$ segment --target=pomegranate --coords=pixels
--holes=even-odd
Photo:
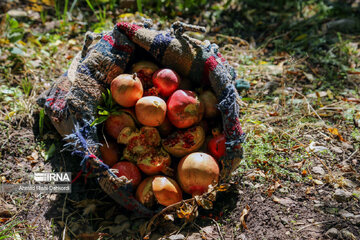
[[[153,74],[152,79],[153,84],[159,91],[160,95],[166,98],[168,97],[179,87],[180,79],[179,75],[177,73],[170,69],[160,69]]]
[[[162,124],[157,127],[158,130],[161,136],[168,136],[172,131],[174,127],[173,126],[170,122],[166,116]]]
[[[159,174],[160,172],[164,173],[168,175],[172,175],[172,169],[169,168],[171,161],[170,155],[165,151],[160,146],[161,141],[159,133],[156,128],[150,127],[143,127],[139,130],[135,131],[129,128],[124,128],[119,135],[118,142],[120,143],[127,144],[126,148],[124,149],[123,156],[126,159],[137,163],[137,166],[145,173],[149,175]]]
[[[174,133],[169,136],[162,141],[162,145],[167,152],[176,157],[182,157],[190,153],[198,150],[203,144],[205,140],[205,134],[203,128],[199,126],[198,126],[183,130],[178,130]]]
[[[159,90],[157,88],[153,87],[146,89],[143,94],[143,96],[159,96],[160,94],[159,95]]]
[[[139,185],[139,184],[141,180],[141,175],[139,170],[133,163],[126,161],[121,161],[112,166],[112,169],[116,169],[118,172],[114,174],[119,177],[124,176],[129,180],[131,180],[134,188]]]
[[[143,154],[137,156],[137,165],[140,169],[143,172],[148,175],[153,175],[161,173],[161,172],[167,175],[173,175],[172,169],[170,169],[171,160],[170,156],[165,150],[161,148],[159,149],[154,149]]]
[[[216,159],[220,159],[224,154],[225,156],[225,149],[226,149],[225,145],[226,139],[224,135],[225,134],[216,134],[218,135],[214,135],[214,137],[209,141],[207,146],[208,150],[212,156],[216,158]]]
[[[172,179],[168,177],[162,176],[153,176],[147,178],[141,182],[137,189],[135,196],[137,200],[145,206],[150,208],[154,205],[156,201],[161,205],[168,206],[178,202],[182,200],[182,192],[178,184]]]
[[[186,128],[191,126],[201,121],[203,114],[204,110],[204,106],[199,100],[197,96],[194,92],[186,90],[176,90],[170,97],[167,102],[167,115],[171,123],[178,128]]]
[[[111,167],[118,161],[119,157],[118,144],[117,146],[116,142],[108,140],[107,143],[107,145],[105,141],[101,141],[102,146],[100,146],[101,158],[102,156],[101,160],[110,167]]]
[[[128,113],[124,111],[120,111],[118,114],[109,116],[105,123],[105,129],[108,134],[116,140],[121,130],[125,127],[135,128],[136,127],[135,122],[132,116]]]
[[[159,133],[157,129],[153,127],[145,127],[147,126],[143,127],[139,130],[134,128],[126,127],[122,130],[118,136],[118,140],[117,138],[118,143],[124,144],[128,144],[133,145],[132,148],[137,147],[143,145],[151,147],[155,147],[160,146],[161,140]],[[135,149],[135,151],[140,151],[136,149]]]
[[[200,97],[200,101],[204,104],[205,111],[204,112],[204,117],[207,118],[213,118],[219,115],[220,112],[219,111],[216,106],[216,105],[218,102],[216,97],[215,94],[208,90],[200,94],[199,99]]]
[[[166,114],[166,105],[165,101],[158,97],[154,96],[147,96],[138,100],[135,106],[136,117],[141,124],[148,126],[158,126],[162,124],[165,118]]]
[[[207,192],[209,185],[217,182],[219,178],[219,167],[216,161],[213,157],[208,154],[200,152],[195,152],[197,153],[192,153],[182,158],[178,166],[177,171],[179,183],[184,192],[191,194],[193,196],[200,195]]]
[[[152,188],[152,182],[155,177],[153,175],[152,177],[148,177],[141,182],[136,191],[136,192],[135,196],[137,200],[145,206],[149,208],[151,208],[155,203],[155,197]]]
[[[137,74],[130,75],[132,74],[122,74],[117,77],[111,82],[110,90],[112,94],[113,99],[120,105],[124,107],[130,107],[134,106],[139,99],[143,96],[143,88],[142,84],[140,80],[136,75]]]
[[[132,65],[131,72],[133,73],[137,73],[137,75],[141,81],[143,85],[144,89],[150,88],[152,85],[152,77],[153,73],[159,69],[157,65],[151,62],[147,61],[141,61]]]
[[[168,177],[164,176],[155,176],[155,177],[152,182],[152,189],[156,199],[157,199],[158,203],[162,205],[167,206],[174,204],[182,200],[182,192],[179,186],[176,182],[176,181]]]

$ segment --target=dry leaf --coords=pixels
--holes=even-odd
[[[250,208],[247,204],[246,206],[243,210],[240,217],[240,221],[241,225],[245,228],[243,229],[248,229],[248,228],[245,222],[245,217],[248,215]]]
[[[174,215],[172,214],[166,214],[164,217],[165,220],[174,221]]]
[[[188,203],[183,203],[179,209],[177,211],[177,216],[180,218],[184,218],[188,221],[190,221],[196,217],[198,213],[197,210],[196,206]]]
[[[329,88],[327,91],[328,98],[331,100],[335,99],[334,98],[334,96],[331,90]]]
[[[230,187],[232,185],[228,184],[225,183],[220,185],[215,189],[218,191],[222,192],[223,191],[227,191]]]
[[[343,100],[349,102],[360,103],[360,99],[352,98],[343,98]]]
[[[273,196],[272,195],[276,190],[277,189],[280,187],[281,187],[280,180],[276,180],[278,181],[275,181],[274,185],[270,186],[266,191],[269,197]]]
[[[345,142],[344,138],[342,137],[337,128],[328,128],[328,130],[331,134],[336,135],[339,139],[340,141]]]
[[[0,223],[4,223],[8,221],[10,218],[0,218]]]
[[[282,205],[287,206],[292,205],[290,204],[294,203],[294,201],[287,197],[283,198],[279,198],[275,196],[273,196],[273,201]]]
[[[91,214],[89,213],[94,214],[96,210],[96,205],[92,203],[93,204],[90,204],[84,208],[83,213],[84,216]]]
[[[204,209],[208,210],[213,208],[213,204],[212,201],[209,200],[203,197],[199,196],[195,196],[195,199],[197,203],[198,204],[204,208]]]

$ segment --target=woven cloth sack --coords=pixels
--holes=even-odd
[[[241,144],[245,137],[240,125],[239,112],[239,97],[235,87],[236,74],[234,70],[218,51],[218,46],[207,41],[203,42],[189,37],[183,32],[188,31],[204,31],[204,28],[177,22],[173,24],[170,30],[166,31],[153,30],[148,22],[141,24],[133,24],[125,22],[121,22],[116,24],[113,30],[99,35],[87,33],[82,51],[76,55],[67,72],[54,82],[50,89],[43,93],[38,99],[38,103],[45,108],[45,112],[57,130],[67,142],[64,147],[83,159],[80,164],[84,172],[92,171],[97,176],[99,184],[106,193],[122,206],[141,216],[148,217],[152,216],[157,212],[146,208],[135,199],[132,193],[132,184],[124,177],[117,177],[101,159],[96,128],[89,125],[95,120],[97,107],[102,102],[101,94],[109,87],[109,83],[118,75],[123,73],[134,57],[135,49],[141,48],[151,54],[161,65],[173,69],[182,76],[199,85],[210,84],[218,99],[218,108],[221,112],[224,132],[226,139],[226,154],[221,158],[222,166],[220,182],[224,183],[228,182],[232,171],[237,167],[242,157],[242,151]]]

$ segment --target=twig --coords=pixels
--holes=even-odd
[[[66,193],[63,206],[62,211],[62,217],[61,218],[63,223],[64,219],[64,215],[66,204],[67,199],[68,195],[68,193]]]
[[[220,37],[227,38],[233,40],[239,41],[242,45],[249,46],[250,44],[245,40],[239,37],[234,36],[230,36],[222,34],[216,34],[216,37]]]
[[[215,219],[209,218],[216,224],[217,228],[217,229],[219,233],[221,240],[224,240],[224,237],[221,231],[220,227],[217,222],[218,221],[213,220]]]
[[[359,149],[356,149],[347,159],[346,161],[349,161],[354,154],[355,156],[355,153],[357,153]]]
[[[310,224],[307,225],[297,230],[297,232],[298,232],[308,227],[315,225],[327,223],[334,222],[334,220],[330,220],[330,221],[317,222]]]
[[[307,96],[305,96],[301,93],[295,90],[295,94],[296,93],[302,96],[306,102],[310,110],[311,109],[314,113],[320,120],[324,122],[324,120],[322,119],[311,105],[306,97]]]

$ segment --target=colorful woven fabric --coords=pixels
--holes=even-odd
[[[226,60],[220,54],[216,45],[190,38],[182,33],[186,30],[202,30],[204,29],[177,22],[173,24],[171,31],[157,31],[134,24],[120,22],[114,27],[113,31],[100,35],[101,39],[95,44],[91,45],[97,36],[89,33],[86,37],[83,49],[74,59],[68,71],[55,82],[52,87],[39,98],[39,103],[44,106],[47,114],[56,128],[70,142],[66,145],[76,154],[83,158],[81,164],[85,172],[91,170],[98,175],[100,186],[113,198],[124,207],[144,216],[149,216],[154,213],[147,209],[133,198],[131,191],[131,183],[121,178],[116,177],[99,158],[96,131],[88,126],[96,117],[96,108],[101,100],[101,93],[105,91],[112,79],[123,72],[131,61],[135,48],[143,48],[153,56],[162,65],[173,69],[183,76],[200,85],[211,85],[216,94],[219,101],[218,107],[222,114],[224,133],[226,137],[226,155],[222,157],[223,169],[221,175],[222,181],[226,182],[242,157],[242,151],[241,144],[244,139],[244,134],[240,126],[238,101],[239,97],[235,87],[236,73]]]

